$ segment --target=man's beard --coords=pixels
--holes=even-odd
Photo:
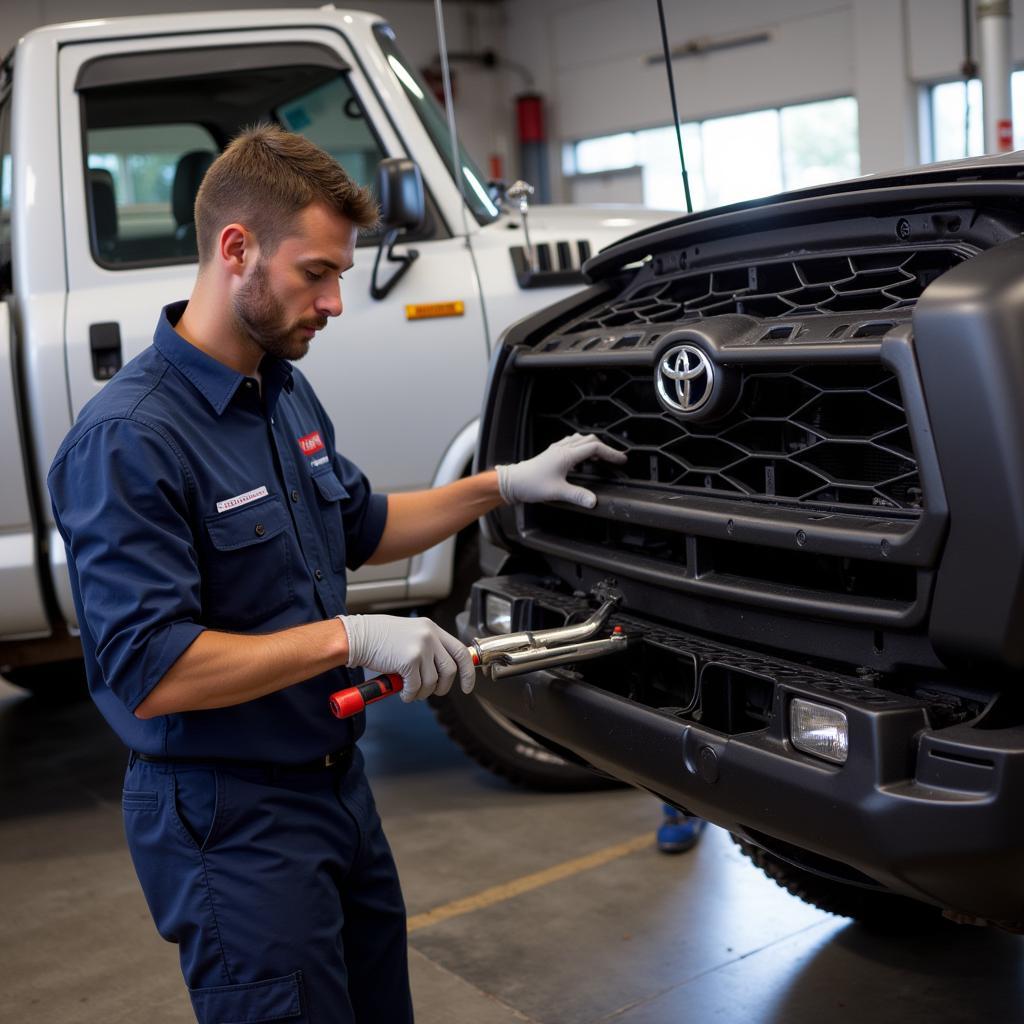
[[[243,332],[269,355],[293,361],[300,359],[309,351],[309,338],[296,336],[301,328],[320,329],[326,326],[327,318],[320,318],[312,322],[300,320],[288,324],[284,306],[273,293],[264,261],[260,259],[254,268],[248,280],[241,286],[233,300],[232,307],[236,321]]]

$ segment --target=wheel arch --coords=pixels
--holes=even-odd
[[[456,535],[412,558],[408,580],[408,597],[418,602],[426,603],[443,599],[451,591],[456,547]],[[444,486],[461,478],[471,469],[476,450],[480,423],[479,418],[475,418],[463,427],[451,442],[439,461],[432,480],[432,487]]]

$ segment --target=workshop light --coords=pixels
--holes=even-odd
[[[510,633],[512,624],[512,601],[494,594],[487,594],[485,600],[485,626],[490,633]]]
[[[845,764],[848,754],[848,721],[845,713],[835,708],[800,699],[793,699],[790,705],[790,737],[794,747],[810,755],[838,764]]]

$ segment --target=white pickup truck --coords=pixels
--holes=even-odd
[[[305,134],[334,155],[357,180],[378,186],[386,231],[362,240],[356,267],[344,277],[345,316],[331,323],[304,365],[338,430],[339,446],[386,492],[444,484],[468,472],[475,449],[479,409],[491,351],[502,328],[582,287],[581,262],[592,251],[656,219],[652,213],[547,206],[531,211],[529,247],[519,218],[503,211],[469,156],[462,152],[456,180],[450,138],[441,108],[400,52],[388,23],[371,14],[327,9],[189,14],[86,21],[40,28],[23,37],[0,66],[0,437],[0,672],[35,691],[67,681],[80,654],[62,544],[54,528],[43,480],[51,458],[81,408],[127,360],[149,344],[160,306],[189,294],[196,270],[192,201],[206,167],[240,127],[268,119]],[[457,562],[475,579],[472,536],[409,560],[359,571],[349,590],[352,609],[432,607],[458,593]],[[451,702],[441,713],[451,732],[491,766],[542,784],[571,780],[573,772],[477,703]]]

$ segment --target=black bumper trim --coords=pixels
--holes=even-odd
[[[973,916],[1003,921],[1024,919],[1024,881],[1018,867],[1024,857],[1024,824],[1015,807],[1024,779],[1024,728],[979,731],[966,724],[933,730],[927,705],[830,674],[750,654],[773,684],[772,713],[765,728],[729,735],[595,686],[576,673],[557,669],[497,682],[482,681],[479,695],[527,730],[572,752],[592,766],[741,834],[754,830],[848,866],[889,889]],[[850,721],[850,757],[841,768],[795,751],[786,734],[788,702],[796,695],[842,708]],[[716,664],[742,665],[742,652],[677,632],[678,643],[692,646],[697,661],[705,661],[717,649]]]

